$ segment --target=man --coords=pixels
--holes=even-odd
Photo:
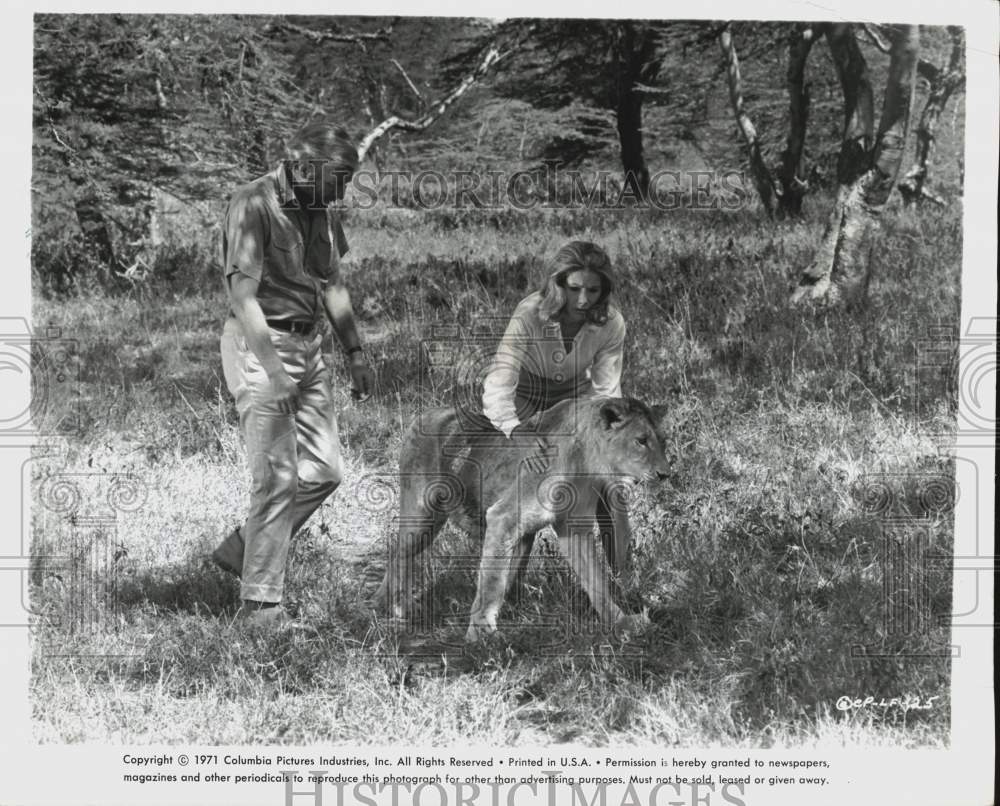
[[[325,122],[313,122],[301,129],[287,145],[287,158],[272,172],[238,189],[231,198],[224,226],[223,268],[231,309],[221,341],[224,376],[235,401],[251,467],[252,485],[249,515],[244,525],[234,531],[214,550],[213,559],[221,568],[241,576],[241,617],[259,625],[281,624],[291,620],[281,605],[290,538],[341,482],[341,458],[329,376],[321,356],[320,318],[324,310],[347,356],[354,394],[360,401],[369,398],[374,384],[356,329],[350,297],[340,275],[340,258],[348,248],[337,214],[327,206],[341,199],[358,163],[357,151],[344,132]]]

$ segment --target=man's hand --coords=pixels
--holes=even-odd
[[[271,340],[270,332],[263,312],[256,297],[259,284],[257,280],[237,272],[230,275],[228,285],[232,310],[240,324],[249,349],[257,358],[269,381],[269,404],[273,404],[283,415],[297,412],[299,392],[297,385],[288,374]]]
[[[359,402],[369,399],[374,391],[374,376],[368,365],[363,352],[347,345],[356,345],[360,343],[355,323],[349,293],[337,275],[337,279],[331,281],[328,285],[323,298],[328,317],[342,346],[349,351],[348,356],[349,368],[352,384],[352,396]]]
[[[374,390],[374,374],[368,365],[363,353],[357,352],[351,355],[349,368],[352,384],[352,396],[359,402],[363,402],[370,398]]]
[[[299,390],[297,385],[283,369],[268,376],[271,390],[271,401],[282,414],[293,414],[297,411],[299,404]]]

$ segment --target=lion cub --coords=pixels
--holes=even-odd
[[[649,621],[645,614],[626,615],[613,600],[610,568],[593,530],[598,497],[623,499],[623,487],[643,481],[661,481],[668,475],[667,461],[649,409],[636,399],[569,399],[529,419],[508,438],[453,408],[436,408],[421,414],[406,434],[400,460],[400,508],[398,537],[390,552],[387,571],[373,604],[401,618],[413,597],[413,569],[447,520],[483,538],[477,588],[465,641],[474,642],[496,631],[497,617],[510,583],[524,572],[536,531],[552,525],[560,546],[606,629],[621,637],[640,631]]]

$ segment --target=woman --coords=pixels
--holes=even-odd
[[[566,399],[586,396],[619,397],[625,324],[620,312],[608,304],[614,285],[610,259],[601,248],[590,242],[574,241],[562,247],[554,258],[552,270],[541,289],[520,302],[514,312],[483,385],[483,411],[494,426],[508,436],[514,428],[533,414]]]
[[[615,283],[608,254],[596,244],[574,240],[558,250],[542,289],[521,301],[515,309],[483,385],[483,412],[492,424],[509,437],[517,426],[532,415],[566,399],[585,397],[621,397],[620,384],[625,327],[621,313],[609,304]],[[626,512],[608,507],[603,499],[599,504],[597,518],[608,561],[616,573],[623,569],[630,533]]]

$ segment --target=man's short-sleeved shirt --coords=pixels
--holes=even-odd
[[[338,280],[339,259],[347,250],[347,242],[336,211],[330,208],[308,209],[299,204],[283,169],[280,167],[262,177],[237,189],[230,200],[224,224],[222,258],[225,279],[237,271],[259,281],[257,299],[267,319],[299,322],[316,320],[322,308],[322,293],[329,282]]]

